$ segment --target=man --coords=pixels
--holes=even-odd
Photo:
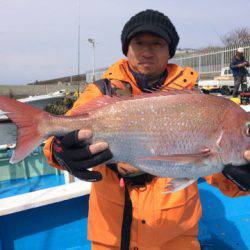
[[[173,193],[164,195],[159,191],[164,189],[170,178],[160,178],[147,174],[142,174],[134,167],[124,163],[113,164],[106,166],[102,164],[112,158],[112,154],[109,150],[107,142],[100,142],[90,145],[89,140],[92,135],[92,131],[80,130],[68,134],[63,137],[52,138],[48,140],[44,150],[46,157],[51,165],[61,169],[66,169],[75,176],[81,179],[93,182],[89,202],[88,237],[92,242],[92,249],[97,250],[120,249],[163,249],[186,250],[201,249],[197,239],[199,218],[201,217],[201,206],[198,193],[197,183],[190,185],[186,189]],[[168,59],[174,56],[179,39],[176,29],[167,16],[157,11],[147,10],[139,13],[131,18],[123,28],[121,39],[123,52],[128,58],[119,61],[111,66],[104,74],[103,79],[88,85],[86,89],[75,103],[73,109],[69,111],[69,115],[80,106],[84,105],[94,98],[104,95],[139,95],[145,92],[158,91],[169,88],[182,89],[192,89],[197,79],[197,74],[193,69],[180,67],[172,64],[168,64]],[[209,183],[221,189],[223,193],[232,197],[247,194],[241,190],[230,180],[222,174],[217,174],[206,178]],[[233,168],[228,166],[227,175],[238,183],[239,179]],[[250,152],[245,152],[246,158],[250,160]],[[86,169],[94,167],[92,171]],[[250,178],[248,174],[247,185]]]
[[[239,47],[236,52],[235,56],[234,56],[230,65],[231,70],[232,69],[234,80],[234,85],[233,97],[238,97],[239,86],[240,88],[240,85],[242,90],[244,85],[243,85],[246,81],[246,77],[248,74],[247,68],[245,67],[249,67],[249,62],[245,60],[244,53],[244,48],[240,47]]]

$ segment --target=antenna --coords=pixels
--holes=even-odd
[[[78,0],[78,57],[77,55],[78,61],[78,79],[77,84],[78,82],[77,87],[77,95],[79,98],[80,88],[80,33],[81,29],[80,24],[80,0]]]

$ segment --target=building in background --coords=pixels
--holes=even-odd
[[[189,51],[181,51],[176,54],[174,58],[169,61],[172,63],[174,63],[184,67],[191,67],[198,71],[201,79],[211,79],[216,76],[220,76],[222,68],[229,67],[231,61],[238,47],[244,47],[244,55],[246,60],[250,61],[250,41],[242,45],[242,44],[229,47],[216,47],[218,48],[213,47],[201,50]]]
[[[82,83],[86,81],[86,76],[85,74],[81,74],[79,75],[75,75],[63,77],[48,80],[38,81],[33,82],[35,83],[30,83],[27,85],[45,85],[45,84],[49,85],[54,84],[59,85],[63,83],[68,84],[75,85],[73,84],[78,84],[78,82],[80,82]]]
[[[80,74],[79,76],[77,75],[62,77],[48,80],[40,81],[35,81],[34,83],[30,83],[26,85],[0,85],[0,95],[3,95],[16,98],[24,98],[30,96],[47,94],[58,91],[63,90],[67,93],[72,93],[76,92],[81,91],[85,88],[86,84],[86,75],[84,74]]]

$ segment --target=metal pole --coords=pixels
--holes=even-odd
[[[93,38],[93,83],[95,80],[95,41]]]
[[[221,70],[224,66],[224,53],[226,52],[222,51],[221,54]]]
[[[201,77],[201,72],[202,74],[201,69],[201,55],[199,55],[198,60],[198,72]]]
[[[79,98],[80,88],[80,0],[79,0],[78,5],[79,3],[78,10],[78,73],[77,88],[77,95]]]
[[[92,81],[95,81],[95,46],[96,42],[95,44],[95,39],[89,38],[88,41],[91,45],[92,47],[92,64],[93,62],[92,71]]]

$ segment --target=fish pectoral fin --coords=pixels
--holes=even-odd
[[[185,164],[197,164],[202,161],[203,161],[205,157],[207,157],[211,155],[210,149],[208,148],[205,149],[197,153],[191,154],[180,154],[164,155],[160,155],[145,157],[138,159],[140,161],[147,161],[151,162],[152,161],[171,162],[178,163],[182,165]]]
[[[173,179],[168,183],[167,184],[165,187],[165,191],[162,193],[166,194],[175,192],[185,188],[190,185],[194,183],[196,180],[197,179],[180,178],[176,178],[174,179]]]

